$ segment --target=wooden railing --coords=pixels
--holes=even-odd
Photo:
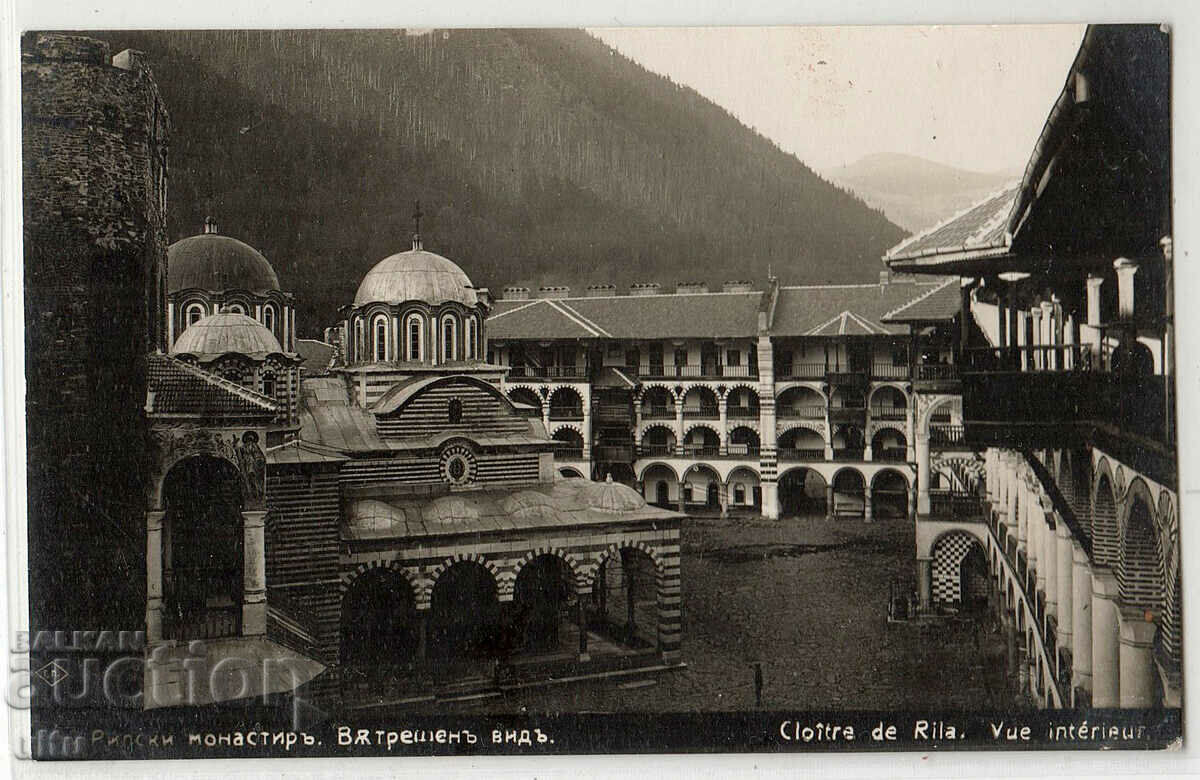
[[[907,407],[883,406],[871,407],[870,416],[875,420],[898,421],[907,419]]]
[[[732,378],[757,378],[757,369],[748,365],[731,366],[722,364],[711,364],[663,365],[653,364],[644,369],[639,369],[638,373],[641,378],[653,379],[666,378],[686,378],[709,379]]]
[[[815,461],[824,460],[824,448],[786,448],[782,447],[777,449],[777,458],[780,460],[803,461]]]
[[[683,416],[686,418],[710,418],[714,419],[719,417],[719,407],[714,404],[701,404],[697,406],[685,406],[683,410]]]
[[[964,427],[961,425],[939,424],[932,424],[930,427],[930,435],[929,440],[931,446],[938,447],[963,446],[965,442]]]
[[[549,409],[549,419],[554,420],[577,421],[584,418],[582,406],[552,406]]]
[[[613,463],[627,463],[633,460],[633,445],[609,444],[603,445],[595,445],[592,449],[592,460]]]
[[[585,380],[589,377],[586,366],[542,366],[518,365],[509,367],[509,378],[535,378]]]
[[[638,446],[637,450],[639,457],[670,457],[676,455],[676,446],[673,444],[644,444]]]
[[[754,444],[749,444],[729,443],[726,448],[727,454],[731,457],[755,457],[759,455],[761,450],[760,445]]]
[[[956,381],[959,377],[959,367],[954,364],[919,364],[917,367],[917,379],[920,381]]]
[[[986,499],[975,494],[965,492],[946,490],[930,490],[930,516],[937,519],[983,522],[990,516]]]
[[[557,447],[554,451],[554,456],[556,460],[581,460],[583,457],[583,450],[582,446],[577,447],[571,446]]]
[[[907,449],[904,447],[882,447],[884,448],[873,449],[872,454],[873,459],[878,461],[899,462],[904,462],[907,458]]]
[[[675,415],[674,407],[647,404],[643,404],[641,411],[642,419],[674,419]]]
[[[777,417],[785,419],[821,419],[825,418],[826,408],[823,404],[803,404],[805,405],[785,406],[780,406],[777,410]]]
[[[816,380],[825,378],[827,371],[826,364],[822,362],[818,363],[814,362],[803,363],[780,363],[776,368],[776,380]]]
[[[727,417],[732,418],[757,418],[761,415],[759,407],[728,406],[727,409]]]
[[[907,364],[899,365],[888,363],[876,363],[872,365],[871,372],[872,377],[876,379],[897,380],[904,380],[909,378],[910,374],[910,368]]]

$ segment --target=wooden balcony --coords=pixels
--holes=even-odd
[[[940,449],[959,448],[966,447],[964,426],[945,424],[931,424],[930,429],[930,435],[929,439],[931,447]]]
[[[521,365],[517,366],[509,366],[509,379],[536,379],[581,381],[587,381],[589,377],[586,366],[542,366]]]
[[[989,509],[986,499],[971,493],[947,490],[930,490],[930,519],[981,522],[986,522],[990,515]]]
[[[777,457],[779,461],[822,461],[825,457],[825,452],[823,448],[779,448],[777,451]]]
[[[631,463],[634,458],[634,446],[627,444],[603,444],[593,446],[592,451],[592,460],[597,462],[618,463]]]
[[[776,381],[797,380],[824,380],[827,373],[827,368],[824,362],[817,363],[781,363],[776,367],[775,376]]]
[[[649,379],[681,378],[696,379],[706,379],[743,378],[752,379],[757,378],[758,372],[754,367],[746,365],[732,366],[722,364],[686,365],[663,365],[653,364],[644,369],[639,369],[638,374],[640,378]]]
[[[783,406],[777,407],[777,417],[783,419],[814,419],[821,420],[825,418],[826,408],[823,404],[809,404],[805,405]]]

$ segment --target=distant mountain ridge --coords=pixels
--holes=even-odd
[[[879,153],[866,156],[851,164],[828,171],[829,178],[852,191],[870,205],[881,210],[892,221],[906,230],[916,233],[934,225],[998,190],[1008,183],[1020,178],[1020,170],[985,173],[960,169],[911,155],[892,153]]]
[[[680,280],[765,279],[769,266],[787,283],[874,281],[883,255],[905,232],[697,93],[640,67],[581,30],[441,30],[416,35],[399,31],[241,31],[88,33],[146,52],[172,117],[168,226],[173,240],[198,232],[205,216],[215,216],[222,231],[260,248],[274,264],[284,288],[296,292],[300,334],[311,335],[335,319],[337,307],[352,300],[357,284],[373,263],[408,246],[413,200],[421,199],[425,247],[457,261],[479,286],[567,284],[580,291],[588,284],[657,281],[667,288]]]

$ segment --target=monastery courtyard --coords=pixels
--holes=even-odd
[[[812,518],[765,521],[758,518],[691,518],[683,524],[684,670],[506,691],[486,698],[421,703],[422,711],[465,713],[505,712],[672,711],[755,709],[754,661],[763,663],[763,709],[974,709],[1017,706],[1003,675],[1005,650],[1002,636],[988,623],[977,630],[973,624],[887,623],[887,604],[890,582],[912,569],[913,530],[911,523]]]

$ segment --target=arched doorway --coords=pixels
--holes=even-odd
[[[453,564],[440,575],[433,589],[431,600],[429,646],[430,656],[450,660],[464,660],[491,658],[500,655],[503,650],[500,641],[500,611],[496,583],[490,572],[482,565],[473,561],[460,561]]]
[[[865,513],[865,478],[857,469],[849,468],[844,468],[835,474],[832,482],[834,504],[832,514],[838,516],[862,517]]]
[[[242,476],[228,460],[210,456],[194,456],[176,463],[164,478],[163,495],[166,512],[163,523],[163,576],[164,598],[163,635],[166,639],[184,640],[235,636],[240,635],[243,599],[244,540]]]
[[[657,570],[652,558],[644,551],[634,548],[621,548],[619,555],[609,556],[597,571],[596,586],[593,590],[593,606],[602,632],[622,645],[635,649],[658,649],[658,597]]]
[[[564,642],[562,626],[574,616],[575,594],[573,573],[568,563],[556,555],[544,554],[536,557],[523,566],[515,581],[513,608],[513,628],[515,635],[515,651],[541,653],[557,650]]]
[[[872,452],[872,460],[902,462],[907,460],[907,440],[904,434],[896,428],[887,427],[878,429],[872,438],[871,446]]]
[[[669,502],[669,486],[666,481],[660,479],[655,484],[655,504],[661,507],[666,506]]]
[[[643,497],[662,508],[674,508],[675,503],[679,500],[678,487],[679,480],[674,471],[667,465],[660,463],[655,463],[646,468],[642,473],[641,480],[644,486]]]
[[[820,473],[812,469],[802,467],[789,470],[780,477],[778,489],[780,509],[781,514],[787,516],[824,516],[827,511],[827,498],[826,481]]]
[[[370,683],[413,671],[418,662],[419,633],[414,595],[406,578],[396,570],[378,568],[365,573],[354,581],[345,592],[341,602],[340,662],[343,668],[344,680],[349,683]]]
[[[871,500],[872,504],[872,516],[876,519],[904,519],[908,517],[908,483],[904,476],[899,472],[892,469],[886,469],[877,473],[872,482]]]
[[[758,433],[751,428],[744,426],[739,426],[731,430],[728,437],[727,451],[730,456],[757,457],[760,452],[760,439]]]
[[[979,540],[967,532],[951,531],[938,538],[932,549],[932,600],[937,605],[960,609],[976,605],[981,598],[986,606],[988,587],[988,579],[986,555]]]
[[[705,464],[695,464],[685,472],[682,484],[681,508],[699,505],[709,509],[719,506],[719,487],[721,483],[720,477],[712,467]]]
[[[555,459],[576,460],[582,459],[584,443],[582,435],[577,431],[568,427],[564,427],[555,431],[552,436],[554,440],[562,443],[555,448]]]

